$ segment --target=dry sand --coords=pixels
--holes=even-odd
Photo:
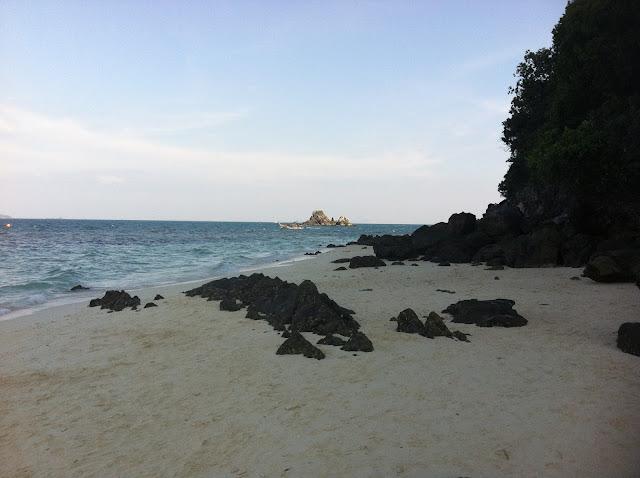
[[[266,274],[297,283],[309,278],[340,305],[357,311],[355,317],[374,344],[375,352],[355,354],[320,345],[327,356],[323,361],[274,353],[283,340],[266,322],[244,319],[245,312],[219,312],[217,303],[179,293],[200,284],[138,291],[144,305],[158,292],[165,296],[157,308],[110,313],[80,304],[44,310],[32,316],[0,323],[0,476],[23,476],[314,477],[319,476],[390,477],[521,477],[547,476],[640,477],[640,358],[620,352],[614,344],[620,323],[640,320],[640,291],[632,284],[597,284],[587,279],[569,280],[582,270],[561,268],[490,271],[468,265],[441,267],[431,263],[337,272],[331,259],[372,253],[353,246],[284,267],[263,270]],[[525,328],[504,329],[448,324],[470,335],[470,344],[444,338],[431,339],[397,332],[390,318],[409,306],[422,317],[459,300],[468,299],[515,299],[515,309],[530,322]],[[435,289],[453,290],[453,295]]]

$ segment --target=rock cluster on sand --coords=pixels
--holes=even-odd
[[[468,342],[466,335],[458,331],[451,332],[445,324],[442,318],[436,313],[432,311],[426,318],[424,323],[420,320],[413,309],[407,308],[399,313],[397,318],[391,318],[397,322],[397,331],[407,333],[418,334],[432,339],[441,336],[451,338],[457,338],[458,340]]]
[[[354,226],[345,216],[340,216],[337,221],[332,218],[330,220],[328,217],[322,210],[314,211],[309,219],[301,224],[304,226]]]
[[[121,311],[125,308],[130,308],[134,309],[139,306],[140,306],[141,302],[138,296],[131,297],[128,293],[124,291],[111,290],[106,292],[102,298],[97,298],[90,301],[89,307],[101,306],[101,309],[109,309],[113,311]]]
[[[323,293],[319,293],[314,283],[307,279],[298,285],[260,274],[215,280],[185,293],[189,297],[199,296],[210,300],[221,301],[234,310],[247,306],[247,318],[266,321],[277,330],[285,332],[289,339],[294,338],[280,353],[292,353],[283,350],[309,350],[309,346],[304,343],[294,334],[300,332],[311,332],[323,336],[338,335],[348,337],[342,348],[343,350],[368,352],[373,350],[373,346],[367,337],[359,331],[360,325],[351,315],[355,312],[340,306]]]
[[[375,255],[382,259],[401,260],[419,257],[427,261],[458,263],[485,262],[491,265],[506,265],[512,267],[538,267],[554,265],[573,267],[587,266],[584,274],[596,281],[605,282],[633,281],[640,272],[640,213],[635,205],[608,204],[586,204],[568,194],[549,189],[537,190],[526,188],[513,200],[489,205],[481,220],[469,213],[452,214],[448,221],[420,227],[410,235],[398,236],[389,235],[379,236],[361,235],[356,243],[373,246]]]

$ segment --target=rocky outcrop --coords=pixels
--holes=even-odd
[[[230,306],[247,306],[247,318],[267,321],[275,330],[291,332],[310,332],[321,335],[337,334],[348,338],[347,344],[351,343],[349,351],[360,345],[359,351],[373,351],[373,346],[365,341],[358,322],[352,317],[353,311],[340,306],[323,293],[319,293],[314,283],[307,279],[298,285],[260,274],[253,274],[249,276],[241,276],[216,280],[186,292],[189,297],[199,296],[214,301],[224,301]]]
[[[447,307],[442,313],[450,313],[453,317],[452,322],[457,323],[474,324],[481,327],[518,327],[526,325],[528,321],[513,309],[514,301],[506,299],[484,300],[471,299],[460,301]]]
[[[332,218],[330,220],[328,217],[322,210],[314,211],[309,219],[300,225],[307,226],[354,226],[345,216],[340,216],[337,221]]]
[[[622,250],[614,250],[594,253],[588,262],[584,270],[584,275],[598,282],[634,282],[640,274],[640,249],[634,250],[624,249]]]
[[[352,269],[366,267],[381,267],[386,266],[386,263],[377,257],[375,256],[356,256],[351,258],[349,264],[349,268]]]
[[[490,204],[481,219],[469,213],[454,214],[445,222],[420,227],[409,236],[361,236],[356,243],[374,246],[374,252],[380,259],[403,260],[420,256],[426,261],[455,263],[484,262],[493,265],[499,264],[516,268],[554,266],[580,267],[588,264],[585,275],[597,281],[633,281],[640,271],[640,203],[621,202],[613,198],[585,201],[568,193],[548,188],[538,189],[526,188],[519,193],[514,201],[504,201],[498,204]]]
[[[121,311],[127,308],[135,309],[142,304],[138,296],[131,297],[128,293],[124,291],[111,290],[106,292],[102,298],[97,298],[90,301],[89,307],[95,307],[99,306],[103,309],[108,309],[114,311]]]
[[[624,352],[638,356],[640,356],[640,325],[639,321],[634,323],[625,323],[620,326],[617,337],[617,347]]]

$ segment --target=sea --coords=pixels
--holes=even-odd
[[[0,226],[0,320],[14,319],[42,308],[76,302],[102,296],[107,289],[129,290],[225,277],[271,265],[285,265],[294,261],[313,258],[310,254],[329,251],[328,244],[341,245],[357,240],[362,234],[375,235],[391,234],[400,235],[412,233],[419,225],[377,224],[359,224],[352,227],[310,226],[299,229],[281,229],[278,223],[256,222],[214,222],[38,219],[5,219]],[[89,291],[72,292],[71,288],[77,285],[88,287]]]

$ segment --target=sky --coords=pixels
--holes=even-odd
[[[235,0],[154,1],[150,0],[33,1],[1,0],[0,5],[0,214],[28,218],[125,219],[229,221],[303,221],[317,208],[336,218],[343,214],[355,223],[431,224],[463,211],[482,216],[488,204],[502,200],[496,188],[507,170],[509,153],[500,138],[511,100],[508,89],[515,84],[514,72],[526,51],[551,46],[553,28],[565,10],[567,0],[432,0],[251,1]]]

